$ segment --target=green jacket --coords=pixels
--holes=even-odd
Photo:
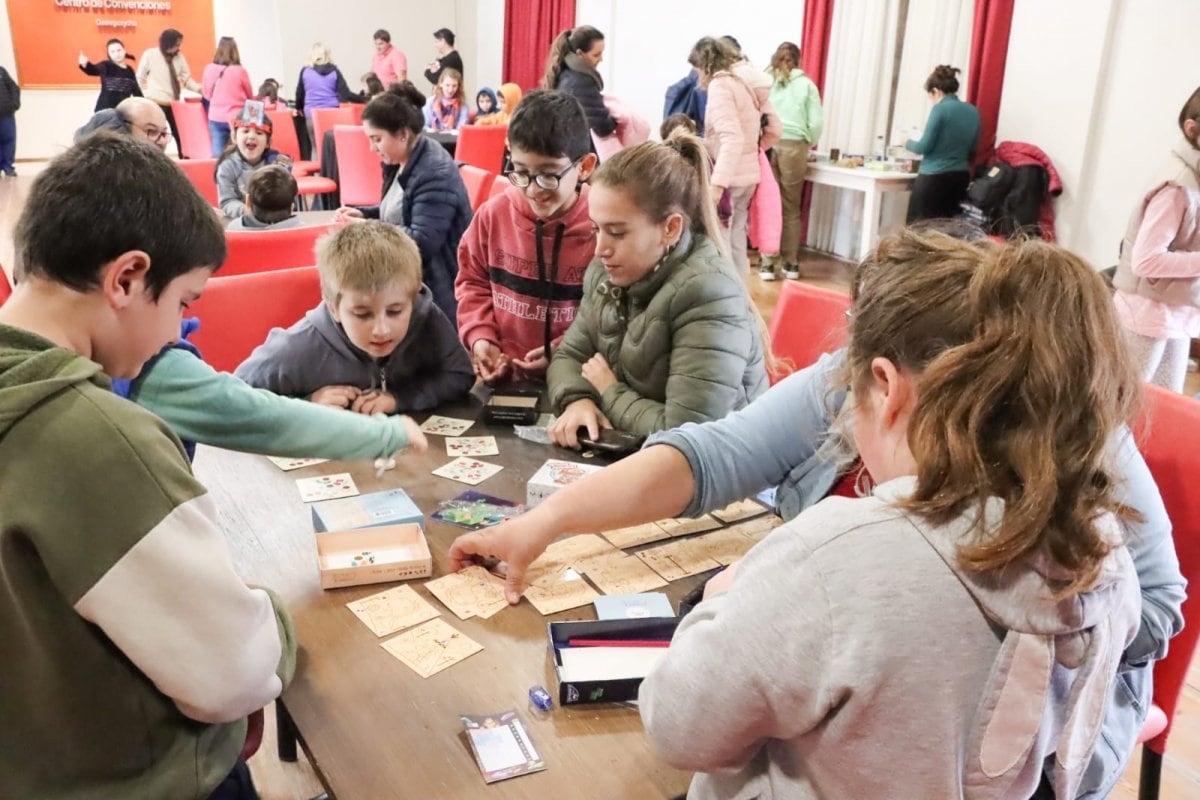
[[[611,285],[599,261],[592,262],[585,277],[583,301],[549,366],[547,380],[552,407],[559,413],[570,403],[581,398],[593,398],[616,429],[644,435],[685,423],[718,419],[748,404],[767,388],[760,324],[752,310],[747,290],[731,265],[708,238],[685,233],[671,256],[651,273],[626,289]],[[581,374],[582,365],[595,354],[601,352],[618,378],[601,396]]]
[[[811,79],[799,68],[791,70],[786,85],[777,77],[773,82],[770,92],[770,101],[781,119],[783,127],[782,140],[798,140],[813,144],[817,143],[823,127],[823,112],[819,91]]]
[[[972,105],[959,99],[956,94],[947,94],[932,108],[921,140],[907,140],[905,149],[924,156],[919,169],[919,174],[934,174],[967,171],[974,156],[981,129],[981,122],[978,110]]]
[[[29,332],[0,324],[0,638],[5,651],[0,666],[0,797],[48,800],[113,800],[131,798],[206,798],[231,769],[245,741],[245,716],[277,697],[294,670],[296,645],[290,618],[270,592],[247,587],[236,575],[212,500],[193,477],[178,440],[159,419],[113,393],[98,364]]]

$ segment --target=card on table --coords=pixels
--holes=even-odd
[[[458,437],[473,425],[474,421],[470,420],[433,415],[420,426],[420,430],[425,433],[449,437]]]
[[[712,516],[725,523],[731,523],[762,515],[768,511],[765,507],[752,499],[745,499],[731,504],[722,509],[711,512]]]
[[[583,580],[581,575],[573,569],[568,568],[552,578],[544,578],[538,583],[530,585],[526,590],[524,596],[543,616],[590,604],[600,595]]]
[[[267,458],[280,469],[285,472],[323,463],[327,462],[329,459],[319,458],[296,458],[269,456]]]
[[[670,536],[658,523],[651,522],[602,533],[602,536],[615,546],[623,549],[666,539]]]
[[[355,496],[360,492],[349,473],[338,473],[311,478],[299,479],[296,482],[303,502],[313,502]]]
[[[503,469],[502,465],[492,464],[467,457],[459,457],[445,465],[432,471],[432,474],[470,485],[477,485]]]
[[[479,437],[447,437],[445,441],[447,455],[452,457],[463,456],[476,457],[494,455],[499,455],[498,447],[494,436],[481,436]]]
[[[490,783],[546,769],[545,765],[524,726],[514,710],[499,714],[487,716],[461,715],[472,750],[486,783]]]
[[[424,678],[429,677],[483,650],[482,646],[438,617],[383,642],[381,646]]]
[[[755,542],[761,541],[770,532],[784,523],[783,519],[774,514],[738,523],[727,530],[733,530]]]
[[[726,566],[742,558],[755,544],[755,540],[743,535],[735,526],[704,534],[690,541],[692,553],[701,554],[710,559]]]
[[[523,505],[499,498],[474,490],[466,490],[450,500],[439,502],[439,510],[430,516],[434,519],[463,527],[471,530],[477,530],[495,525],[510,517],[518,515],[524,511]]]
[[[425,588],[461,619],[468,619],[473,617],[489,618],[509,605],[504,595],[504,581],[493,575],[481,566],[470,566],[456,573],[449,574],[426,583]]]
[[[636,556],[644,561],[656,572],[669,582],[720,567],[721,565],[694,546],[692,540],[681,540],[638,552]]]
[[[439,616],[440,612],[415,592],[411,586],[400,586],[347,603],[347,608],[353,613],[377,636],[384,636]]]
[[[599,620],[620,619],[634,619],[654,617],[674,617],[675,613],[666,594],[658,592],[622,595],[608,595],[596,598],[594,602]]]
[[[582,534],[555,541],[533,562],[529,566],[525,575],[527,583],[536,584],[546,581],[555,582],[564,569],[575,566],[592,557],[621,552],[603,538],[594,534]]]
[[[660,520],[657,524],[671,537],[675,537],[713,530],[722,527],[722,523],[711,516],[706,515],[696,519],[681,518]]]
[[[577,569],[585,574],[591,582],[607,595],[623,595],[634,594],[666,586],[668,582],[654,572],[644,561],[619,551],[615,554],[596,556],[581,562]]]

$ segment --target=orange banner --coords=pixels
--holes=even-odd
[[[178,29],[184,36],[183,53],[197,79],[204,65],[209,63],[216,46],[212,0],[8,0],[9,19],[20,86],[31,88],[86,88],[98,86],[98,80],[82,73],[78,67],[78,55],[81,50],[95,63],[107,58],[105,43],[113,37],[122,40],[128,53],[138,59],[146,49],[157,46],[159,34],[166,28]],[[128,61],[129,66],[136,68],[138,61]]]

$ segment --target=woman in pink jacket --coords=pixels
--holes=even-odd
[[[240,55],[236,42],[232,37],[220,37],[212,62],[206,66],[202,74],[201,91],[207,106],[213,158],[221,157],[230,138],[230,122],[241,112],[246,100],[255,96],[247,71],[241,66]]]
[[[732,260],[744,277],[748,277],[750,268],[747,253],[747,232],[750,203],[760,179],[759,152],[764,129],[764,115],[774,119],[767,139],[761,145],[768,148],[778,137],[778,118],[769,108],[769,103],[739,73],[740,55],[727,43],[712,37],[703,37],[693,47],[688,61],[699,72],[699,85],[708,92],[705,120],[705,144],[715,163],[712,174],[713,203],[718,203],[724,189],[729,190],[732,214],[728,231]]]
[[[1191,339],[1200,336],[1200,157],[1200,88],[1196,89],[1181,110],[1178,121],[1183,137],[1174,147],[1163,170],[1134,209],[1123,243],[1114,282],[1118,318],[1130,333],[1131,349],[1142,371],[1143,380],[1181,393],[1184,388]]]

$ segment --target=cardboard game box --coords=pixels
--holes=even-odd
[[[640,684],[650,670],[665,654],[679,622],[679,617],[552,622],[547,626],[558,689],[559,705],[636,701]]]
[[[432,558],[427,542],[420,525],[408,524],[364,528],[323,533],[316,537],[321,586],[325,589],[397,581],[431,576]]]
[[[560,489],[590,474],[600,471],[603,467],[556,459],[548,459],[529,480],[527,484],[527,497],[526,508],[530,509]]]
[[[424,515],[403,489],[394,489],[316,503],[310,507],[315,532],[335,531],[410,523],[424,526]]]

